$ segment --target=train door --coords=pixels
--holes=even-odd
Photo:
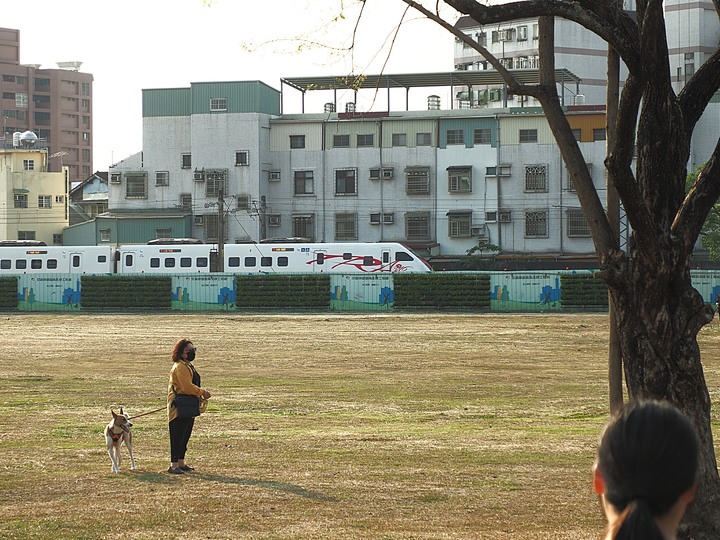
[[[313,262],[312,266],[315,273],[322,273],[327,271],[326,254],[327,254],[326,250],[313,250]]]
[[[220,255],[218,251],[214,249],[210,251],[209,256],[210,272],[219,272],[221,268],[221,263],[225,261],[220,261]],[[224,271],[228,270],[223,268]]]
[[[69,254],[69,261],[68,259],[69,266],[68,273],[83,273],[83,253],[71,251]]]
[[[391,251],[388,249],[382,249],[381,254],[381,271],[384,272],[391,271],[392,269]]]
[[[140,273],[141,271],[137,252],[132,250],[128,251],[122,250],[120,252],[120,257],[118,263],[118,273]]]

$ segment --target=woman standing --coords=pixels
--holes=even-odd
[[[668,403],[655,401],[643,401],[627,404],[609,423],[602,434],[594,475],[594,486],[608,520],[607,540],[676,540],[677,530],[687,506],[694,500],[696,489],[696,477],[699,455],[699,442],[694,426],[684,414]]]
[[[192,362],[195,358],[196,350],[192,342],[187,339],[179,339],[174,347],[172,354],[173,365],[170,372],[170,379],[168,389],[167,404],[171,453],[171,462],[168,472],[172,474],[182,474],[187,471],[191,471],[195,469],[185,463],[185,456],[188,442],[192,433],[194,422],[194,417],[179,417],[174,397],[178,394],[185,394],[208,400],[212,395],[200,387],[200,376],[195,369]]]

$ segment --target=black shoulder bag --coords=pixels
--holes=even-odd
[[[175,394],[174,404],[177,410],[177,418],[190,418],[200,416],[200,400],[197,396],[186,394]],[[193,375],[192,379],[192,383],[197,386],[201,386],[201,380],[199,375],[192,365],[189,365]]]

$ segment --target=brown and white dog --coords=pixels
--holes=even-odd
[[[120,473],[121,457],[120,450],[120,446],[124,443],[128,451],[131,462],[131,470],[135,470],[136,466],[132,451],[132,437],[130,429],[132,426],[128,415],[120,407],[120,414],[116,414],[112,409],[111,411],[113,418],[105,428],[104,432],[107,446],[107,450],[112,463],[112,471],[116,473]]]

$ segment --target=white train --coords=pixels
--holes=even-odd
[[[10,243],[0,246],[0,275],[13,275],[30,273],[135,274],[207,273],[222,271],[235,274],[320,273],[356,274],[425,273],[433,271],[427,263],[402,244],[389,242],[377,243],[313,243],[295,242],[248,244],[225,244],[221,266],[217,244],[188,243],[173,241],[163,243],[154,244],[107,246],[50,246]]]

